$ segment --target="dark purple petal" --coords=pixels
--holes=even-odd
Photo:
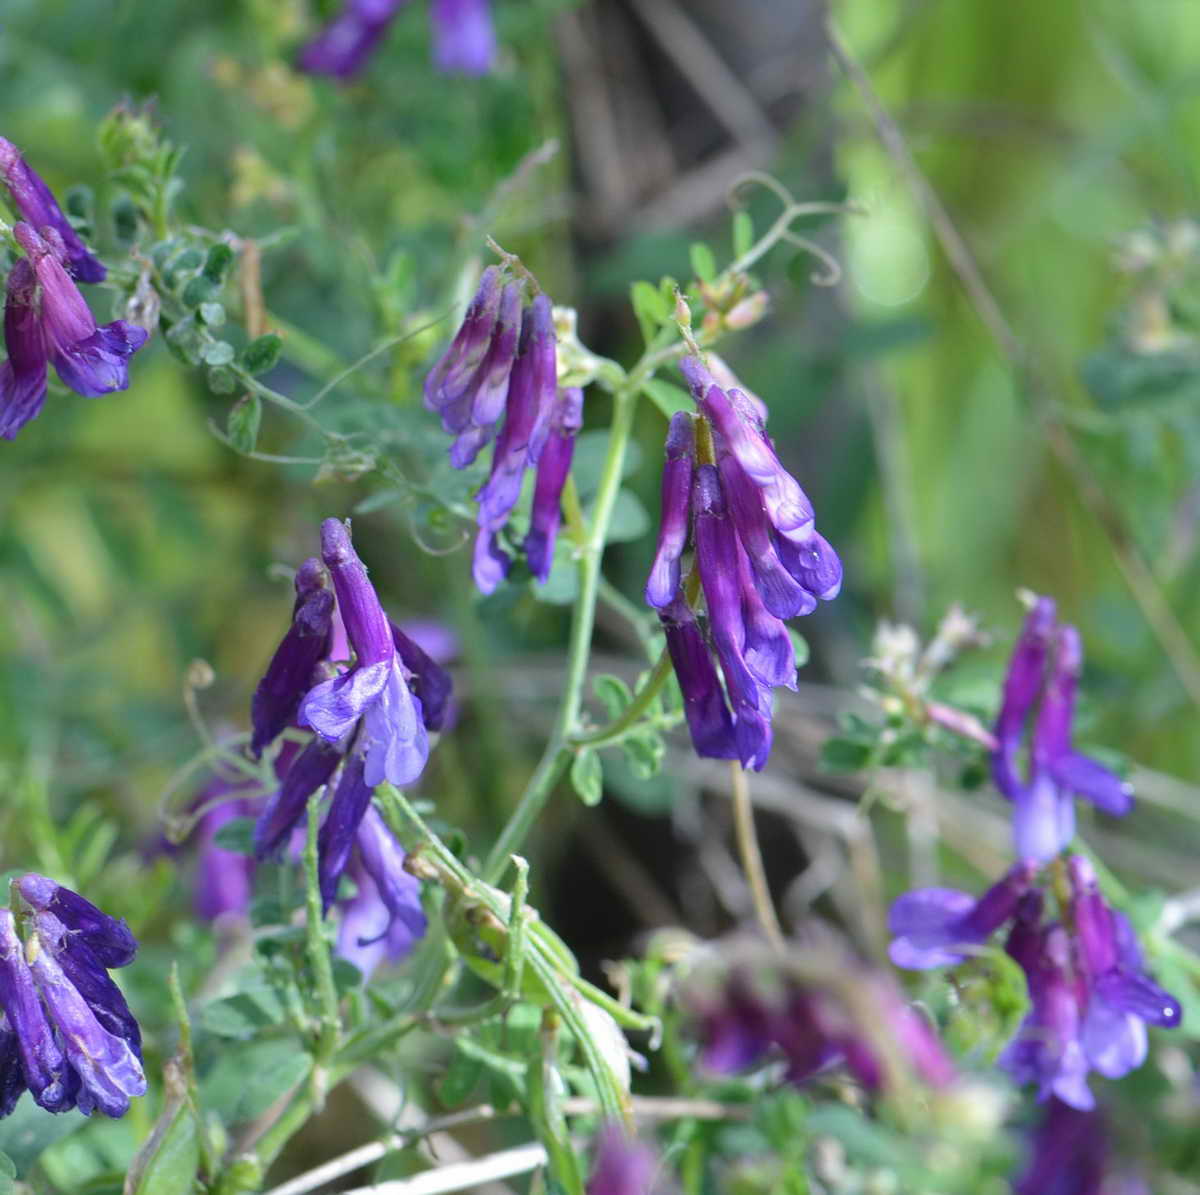
[[[300,567],[295,580],[296,594],[292,622],[255,691],[252,701],[253,734],[250,748],[256,758],[260,757],[263,749],[295,721],[302,699],[312,687],[317,665],[327,655],[334,608],[334,595],[326,586],[328,582],[324,569],[316,558],[310,558]]]
[[[402,665],[411,676],[410,688],[421,704],[422,719],[427,730],[435,732],[443,730],[452,698],[452,681],[450,675],[420,645],[394,623],[390,623],[394,644]],[[444,641],[448,638],[452,641],[454,635],[438,625],[432,632]],[[457,644],[446,649],[447,655],[452,655]],[[408,624],[411,630],[414,624]]]
[[[710,628],[733,713],[739,756],[744,766],[758,771],[765,765],[770,749],[769,689],[758,682],[751,673],[742,654],[745,637],[739,579],[738,544],[727,514],[715,466],[699,465],[694,486],[695,534],[698,570],[706,601]]]
[[[81,995],[105,1030],[125,1040],[140,1060],[141,1056],[141,1035],[140,1028],[119,988],[109,975],[107,970],[81,936],[71,932],[52,913],[37,913],[34,918],[38,939],[42,947],[51,951],[67,979]]]
[[[272,855],[282,847],[304,814],[308,800],[317,789],[328,782],[342,759],[342,751],[317,737],[307,745],[289,767],[278,790],[273,794],[256,822],[254,833],[255,855],[260,861]]]
[[[991,758],[993,778],[1000,791],[1012,801],[1023,791],[1024,783],[1017,770],[1017,758],[1025,725],[1044,684],[1048,649],[1056,629],[1056,605],[1050,597],[1039,597],[1027,616],[1010,658],[1004,684],[1002,705],[995,727],[995,735],[999,745]]]
[[[645,597],[648,604],[661,610],[676,598],[680,584],[680,561],[688,539],[693,474],[695,433],[693,416],[681,410],[671,417],[665,444],[665,460],[661,484],[661,515],[655,555],[645,589]]]
[[[106,278],[106,269],[86,247],[59,206],[49,187],[27,163],[12,143],[0,136],[0,177],[9,190],[21,218],[35,229],[53,228],[63,243],[67,268],[78,281],[97,284]]]
[[[370,803],[373,790],[364,779],[364,761],[356,751],[347,760],[318,835],[318,870],[324,911],[328,912],[336,896],[339,879],[346,867],[359,825]]]
[[[81,938],[105,967],[116,968],[128,965],[136,956],[137,942],[124,920],[110,917],[82,896],[37,873],[27,873],[17,882],[21,895],[34,909],[52,914],[70,930]]]
[[[1005,948],[1008,954],[1015,959],[1027,975],[1033,974],[1039,967],[1042,940],[1041,921],[1044,905],[1044,896],[1040,889],[1034,888],[1024,894],[1018,901],[1012,926],[1006,939]]]
[[[534,576],[540,583],[545,583],[550,574],[561,514],[561,497],[571,467],[576,435],[582,425],[583,391],[577,387],[566,387],[559,392],[551,419],[551,431],[538,463],[531,513],[530,529],[524,544],[527,561]]]
[[[667,646],[683,699],[685,715],[693,744],[698,755],[708,758],[734,759],[738,757],[734,726],[718,676],[705,641],[690,609],[680,596],[659,613]]]
[[[492,67],[496,52],[496,42],[490,7],[490,0],[433,0],[431,10],[433,26],[434,60],[439,70],[474,75],[485,75]]]
[[[808,992],[797,990],[789,994],[785,1003],[774,1015],[771,1030],[772,1039],[781,1049],[788,1063],[786,1079],[793,1084],[801,1084],[844,1057],[844,1043],[833,1038],[821,1015],[817,997]],[[856,1072],[863,1076],[867,1070],[875,1070],[874,1060],[857,1059]],[[875,1075],[865,1079],[869,1086],[878,1086]]]
[[[66,976],[50,950],[38,950],[29,964],[50,1017],[59,1033],[68,1059],[81,1080],[77,1100],[79,1110],[88,1116],[96,1107],[110,1117],[121,1117],[128,1111],[131,1098],[145,1094],[146,1082],[140,1059],[130,1043],[122,1037],[109,1032],[102,1026],[84,998]]]
[[[743,653],[747,666],[754,677],[765,685],[786,687],[794,690],[797,684],[795,650],[790,634],[782,621],[768,610],[755,584],[745,552],[739,547],[738,554],[744,637]]]
[[[1098,979],[1094,986],[1094,995],[1115,1010],[1134,1015],[1147,1023],[1166,1028],[1176,1028],[1182,1021],[1182,1007],[1174,997],[1145,975],[1114,970]]]
[[[716,385],[708,371],[694,358],[683,358],[680,366],[699,408],[712,422],[727,449],[736,459],[748,477],[761,491],[766,512],[772,525],[786,538],[802,543],[811,533],[814,515],[811,504],[796,480],[784,469],[747,400],[737,390],[727,393]]]
[[[321,527],[322,558],[333,580],[339,611],[356,658],[356,670],[382,662],[390,662],[395,654],[389,621],[368,578],[367,571],[354,549],[347,525],[334,518],[324,520]]]
[[[21,1061],[19,1041],[16,1034],[12,1031],[4,1014],[0,1012],[0,1119],[12,1113],[20,1096],[26,1089],[26,1085]]]
[[[460,440],[464,440],[463,447],[451,450],[451,463],[458,469],[472,462],[478,450],[492,438],[496,425],[504,412],[512,369],[516,356],[522,321],[523,290],[522,283],[513,281],[504,288],[498,317],[487,352],[460,402],[465,402],[468,422]],[[470,431],[480,432],[480,438],[468,442],[465,438]],[[468,456],[467,443],[478,445]]]
[[[1014,1187],[1015,1195],[1101,1195],[1108,1144],[1106,1129],[1102,1116],[1096,1111],[1081,1111],[1057,1099],[1051,1099],[1034,1137],[1032,1155],[1027,1169]]]
[[[96,330],[95,320],[86,302],[61,262],[54,246],[29,224],[19,222],[13,226],[13,235],[27,255],[27,259],[35,274],[40,291],[40,315],[46,351],[51,356],[91,337]]]
[[[21,258],[12,268],[7,281],[4,320],[4,332],[8,359],[0,369],[0,437],[12,440],[23,426],[39,414],[46,394],[47,372],[47,355],[36,301],[37,279],[29,259]]]
[[[880,980],[875,985],[891,1035],[907,1057],[914,1070],[928,1086],[937,1087],[948,1085],[957,1077],[955,1067],[930,1021],[916,1009],[908,1004],[899,991],[889,982]]]
[[[144,329],[121,319],[96,329],[89,337],[51,352],[50,360],[63,383],[83,397],[92,397],[127,389],[129,385],[128,358],[145,344],[149,333]]]
[[[1071,915],[1083,962],[1089,975],[1094,979],[1103,975],[1118,965],[1119,957],[1116,925],[1112,912],[1100,891],[1093,866],[1084,856],[1074,855],[1068,861],[1068,872],[1071,888]]]
[[[787,618],[810,613],[816,607],[815,592],[810,592],[786,567],[776,546],[776,540],[763,503],[762,493],[732,454],[723,453],[718,464],[724,494],[727,500],[730,517],[753,574],[754,583],[766,609],[779,618]],[[794,554],[801,549],[787,541]]]
[[[652,1195],[654,1179],[658,1164],[654,1154],[650,1149],[630,1138],[621,1126],[610,1124],[601,1130],[598,1139],[592,1171],[586,1187],[586,1195]]]
[[[32,973],[25,960],[24,948],[15,931],[14,918],[9,910],[0,908],[0,1007],[4,1011],[9,1028],[16,1035],[25,1081],[36,1103],[51,1112],[64,1112],[74,1105],[74,1080],[64,1053],[55,1036],[38,993]]]
[[[298,57],[298,67],[308,73],[323,74],[345,79],[357,74],[384,35],[394,14],[408,0],[347,0],[343,11],[321,30],[301,51]]]
[[[36,370],[21,372],[15,371],[11,359],[0,365],[0,438],[12,440],[22,428],[40,414],[47,391],[47,373],[44,361]]]
[[[387,781],[401,788],[416,780],[423,770],[428,756],[428,739],[420,701],[410,690],[403,675],[399,660],[394,660],[385,684],[378,697],[364,712],[359,747],[365,754],[365,773],[367,785],[372,787]]]
[[[1132,785],[1093,759],[1073,751],[1068,751],[1057,756],[1050,765],[1053,778],[1063,789],[1089,800],[1102,811],[1114,816],[1124,816],[1131,812],[1134,802]]]
[[[424,402],[427,409],[440,412],[459,403],[488,352],[499,313],[502,293],[500,269],[491,265],[483,273],[476,293],[468,306],[462,323],[448,349],[433,367],[424,384]],[[444,424],[445,430],[453,432],[460,431],[468,424],[470,405],[453,417],[450,425]]]

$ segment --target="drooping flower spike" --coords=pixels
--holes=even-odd
[[[680,364],[700,414],[677,412],[667,431],[659,537],[645,592],[647,602],[658,610],[683,697],[694,747],[701,756],[739,759],[745,768],[762,769],[771,751],[772,688],[795,687],[795,655],[783,618],[812,613],[819,600],[832,600],[841,589],[841,563],[831,546],[815,530],[813,509],[796,480],[783,468],[764,429],[758,407],[736,388],[722,389],[698,359],[688,357]],[[684,562],[689,542],[695,548],[695,575],[704,598],[705,626],[702,630],[690,603],[698,594],[685,583]],[[720,665],[720,678],[706,655],[709,651]]]
[[[290,725],[313,731],[314,737],[300,749],[255,823],[255,855],[262,859],[281,851],[304,815],[309,797],[328,785],[331,795],[318,836],[318,867],[326,910],[336,898],[339,880],[348,866],[375,787],[386,781],[402,787],[415,781],[423,770],[429,750],[428,732],[442,728],[450,708],[451,680],[443,668],[389,620],[354,548],[346,524],[327,518],[321,528],[322,557],[307,560],[297,574],[293,620],[255,693],[252,750],[258,755]]]
[[[64,266],[65,248],[55,229],[46,226],[40,235],[31,225],[19,221],[12,232],[27,255],[16,263],[8,276],[3,328],[8,358],[0,368],[0,438],[13,439],[21,428],[40,413],[46,395],[48,365],[53,365],[63,383],[83,397],[93,397],[129,387],[128,358],[146,342],[147,331],[120,319],[98,328],[88,306]]]
[[[450,450],[451,465],[461,469],[473,462],[482,449],[495,440],[488,478],[478,493],[477,534],[473,559],[473,579],[482,593],[491,593],[509,573],[513,559],[502,535],[517,504],[527,471],[537,468],[529,529],[522,546],[534,577],[543,582],[549,577],[560,519],[560,505],[582,419],[582,390],[557,386],[557,350],[551,302],[540,293],[526,306],[524,280],[506,279],[500,266],[487,267],[456,335],[426,379],[423,398],[427,408],[439,414],[444,430],[457,437]]]
[[[341,12],[320,31],[301,51],[298,58],[299,68],[309,73],[329,75],[346,81],[359,73],[386,34],[392,20],[408,0],[346,0]],[[494,62],[496,45],[489,0],[432,0],[431,8],[434,60],[437,67],[444,72],[481,75],[489,72]]]
[[[1071,732],[1083,656],[1080,635],[1072,625],[1058,623],[1054,600],[1040,596],[1030,610],[1011,657],[995,731],[997,746],[991,757],[992,775],[999,790],[1014,803],[1014,839],[1018,856],[1046,862],[1068,846],[1075,832],[1074,796],[1083,796],[1109,815],[1124,816],[1133,808],[1132,788],[1100,763],[1074,750]],[[1018,762],[1021,746],[1028,739],[1028,772],[1023,777]]]
[[[136,943],[124,922],[109,917],[84,898],[41,875],[27,874],[15,884],[22,901],[23,937],[17,933],[17,919],[9,908],[0,910],[0,1115],[8,1115],[25,1088],[46,1111],[61,1112],[77,1107],[87,1116],[97,1109],[111,1117],[121,1117],[128,1111],[131,1098],[145,1094],[146,1083],[142,1067],[140,1030],[121,992],[108,974],[108,969],[127,965],[134,958]]]
[[[66,217],[48,186],[28,164],[17,148],[7,139],[0,137],[0,175],[22,220],[44,236],[47,227],[56,232],[63,246],[63,265],[78,282],[97,283],[104,281],[107,275],[105,267],[88,249]]]

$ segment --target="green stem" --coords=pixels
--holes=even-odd
[[[592,732],[571,736],[572,745],[597,748],[618,742],[634,729],[651,706],[672,672],[672,663],[668,652],[664,647],[645,683],[623,713],[608,726]]]
[[[545,751],[523,795],[488,856],[483,878],[494,885],[507,865],[509,856],[518,851],[572,755],[568,741],[577,723],[588,666],[601,573],[601,559],[622,476],[625,456],[633,425],[642,373],[637,369],[614,394],[614,408],[606,457],[590,521],[589,535],[579,551],[579,592],[575,604],[568,648],[566,681],[561,705]]]
[[[304,860],[306,880],[306,937],[309,962],[315,976],[320,1010],[320,1028],[312,1075],[314,1101],[319,1109],[323,1099],[328,1067],[338,1048],[341,1028],[338,997],[334,981],[329,946],[323,930],[323,903],[320,889],[318,855],[319,793],[314,793],[308,802],[307,816],[308,820]]]

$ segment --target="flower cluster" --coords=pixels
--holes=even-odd
[[[298,65],[306,72],[349,79],[360,71],[385,35],[394,17],[407,0],[346,0],[343,10],[300,51]],[[492,67],[497,50],[489,0],[432,0],[430,13],[433,33],[435,63],[440,70],[473,75],[485,75]]]
[[[1024,970],[1032,1006],[1017,1034],[1001,1056],[1001,1064],[1018,1083],[1036,1082],[1041,1100],[1053,1096],[1080,1110],[1095,1106],[1086,1078],[1091,1069],[1109,1078],[1121,1077],[1142,1064],[1147,1052],[1146,1024],[1174,1028],[1181,1020],[1180,1004],[1147,976],[1135,932],[1123,914],[1109,907],[1101,894],[1092,865],[1080,855],[1066,860],[1070,897],[1058,920],[1045,920],[1046,893],[1036,884],[1037,868],[1032,862],[1020,863],[978,900],[958,890],[938,888],[918,890],[901,896],[890,909],[891,957],[898,967],[924,969],[961,963],[996,931],[1008,925],[1005,948]]]
[[[1078,680],[1082,670],[1082,644],[1076,627],[1058,622],[1054,600],[1045,596],[1035,599],[1013,651],[1005,680],[1002,705],[995,728],[996,748],[991,757],[992,774],[998,788],[1014,805],[1014,837],[1017,856],[1042,861],[1051,859],[1070,844],[1075,828],[1074,796],[1084,796],[1104,812],[1120,817],[1132,810],[1132,788],[1109,769],[1073,749],[1072,732]],[[1017,762],[1024,738],[1028,737],[1028,765],[1024,777]]]
[[[84,898],[43,876],[30,873],[13,883],[24,909],[0,909],[0,1097],[0,1117],[11,1113],[22,1091],[27,1088],[40,1106],[51,1112],[64,1112],[76,1107],[87,1116],[97,1109],[113,1118],[125,1115],[131,1098],[145,1093],[140,1030],[123,996],[107,971],[130,964],[138,946],[125,923],[107,916]]]
[[[784,469],[765,430],[763,413],[740,389],[720,387],[698,359],[686,357],[681,366],[699,410],[699,418],[682,411],[673,416],[667,435],[659,537],[644,596],[659,611],[694,746],[701,756],[739,759],[745,767],[763,768],[771,748],[772,687],[795,687],[795,653],[784,619],[813,612],[819,600],[832,600],[840,590],[843,570],[836,552],[815,529],[813,508],[794,477]],[[689,542],[694,546],[696,585],[690,584],[682,566]],[[707,614],[707,634],[699,626],[693,604],[702,591]],[[713,657],[725,681],[723,690]]]
[[[928,1086],[943,1086],[955,1080],[954,1067],[929,1023],[909,1005],[891,978],[839,953],[830,955],[829,976],[840,981],[817,986],[789,967],[787,957],[753,948],[726,950],[719,961],[699,965],[681,986],[681,1001],[697,1024],[703,1068],[721,1074],[734,1074],[774,1054],[785,1060],[787,1081],[799,1084],[836,1065],[842,1064],[867,1088],[878,1091],[886,1085],[887,1066],[877,1046],[880,1032],[888,1034],[897,1054]],[[844,998],[851,985],[860,999],[854,1007]]]
[[[478,493],[478,529],[473,562],[473,576],[481,593],[491,593],[508,574],[512,560],[500,536],[519,498],[526,470],[537,467],[529,530],[522,546],[532,573],[543,583],[550,573],[559,524],[561,496],[570,470],[576,435],[582,424],[582,390],[557,385],[557,347],[550,300],[541,293],[526,307],[521,279],[505,280],[499,267],[486,269],[457,334],[424,382],[424,405],[440,415],[444,430],[456,437],[449,456],[455,468],[466,468],[486,445],[495,440],[489,477]]]
[[[120,319],[99,327],[75,282],[101,282],[106,276],[105,268],[84,245],[61,210],[50,190],[10,142],[0,137],[0,175],[21,218],[13,228],[13,236],[24,254],[11,269],[7,281],[4,317],[4,336],[8,359],[0,368],[0,438],[11,439],[40,412],[46,396],[48,368],[52,364],[63,384],[86,398],[128,388],[128,358],[146,342],[147,330]]]
[[[321,525],[322,559],[310,558],[298,569],[293,620],[255,693],[252,705],[252,752],[258,755],[291,725],[313,730],[313,738],[299,751],[255,824],[255,847],[260,860],[281,850],[302,818],[309,798],[326,784],[333,792],[318,838],[320,885],[326,910],[334,902],[339,881],[357,847],[359,864],[374,882],[387,909],[414,931],[425,926],[412,887],[398,878],[401,849],[379,841],[389,831],[369,813],[372,791],[385,781],[401,787],[415,781],[424,768],[429,748],[428,732],[441,729],[447,714],[451,687],[449,675],[387,617],[353,547],[347,526],[330,518]]]

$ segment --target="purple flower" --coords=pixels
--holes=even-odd
[[[895,937],[888,952],[894,964],[906,969],[928,969],[961,963],[970,955],[971,949],[984,943],[990,936],[1013,918],[1019,901],[1032,883],[1035,869],[1028,862],[1016,865],[978,900],[965,892],[944,888],[928,888],[908,892],[894,901],[889,914],[889,928]]]
[[[831,600],[840,591],[842,564],[828,542],[815,532],[812,504],[776,456],[756,406],[736,388],[725,392],[696,358],[680,363],[700,412],[700,420],[681,412],[672,417],[667,438],[659,537],[645,592],[647,603],[659,610],[680,682],[694,746],[701,756],[738,758],[746,768],[762,769],[771,749],[772,688],[779,686],[795,688],[795,653],[783,618],[812,613],[819,600]],[[694,618],[682,616],[688,600],[681,570],[690,532],[695,549],[695,572],[706,602],[708,643],[720,664],[722,684],[700,664],[698,645],[706,642]],[[711,444],[717,463],[698,458],[699,446]],[[731,752],[726,722],[732,723],[734,748]]]
[[[251,709],[253,728],[251,751],[257,759],[265,747],[295,721],[301,701],[316,682],[318,665],[328,657],[329,640],[335,602],[334,593],[328,588],[329,578],[320,560],[314,557],[304,561],[295,577],[296,594],[292,622],[254,693]]]
[[[1023,1175],[1013,1188],[1016,1195],[1101,1195],[1108,1150],[1107,1126],[1102,1115],[1096,1110],[1080,1110],[1057,1098],[1050,1100],[1034,1135],[1030,1161]]]
[[[309,73],[329,75],[346,80],[358,73],[383,37],[396,13],[407,0],[347,0],[341,12],[316,35],[301,51],[298,58],[298,68]]]
[[[12,911],[0,910],[0,1089],[0,1113],[10,1113],[22,1088],[28,1087],[36,1102],[49,1111],[60,1112],[77,1106],[86,1116],[97,1109],[114,1118],[126,1114],[131,1098],[146,1093],[139,1029],[123,997],[106,969],[130,963],[137,946],[123,921],[110,918],[85,899],[39,875],[22,876],[16,887],[30,908],[24,943],[18,935]]]
[[[216,843],[215,838],[221,828],[237,818],[249,816],[252,808],[251,802],[243,798],[231,798],[206,811],[195,828],[199,851],[198,869],[193,904],[197,916],[207,921],[214,921],[224,917],[245,917],[250,906],[253,890],[254,861],[240,852],[227,850]],[[230,786],[217,782],[202,795],[202,801],[211,800],[230,790]]]
[[[47,227],[58,234],[64,248],[64,265],[73,277],[83,283],[98,283],[106,279],[106,269],[86,247],[59,206],[52,192],[36,172],[31,169],[13,143],[0,136],[0,178],[8,189],[22,220],[44,235]]]
[[[280,852],[303,816],[310,796],[329,781],[343,760],[344,754],[337,744],[329,744],[318,737],[305,745],[284,773],[280,786],[270,797],[255,823],[254,838],[256,859],[262,861]]]
[[[496,42],[489,0],[431,0],[435,62],[439,70],[474,75],[485,75],[492,67],[496,52]]]
[[[1131,787],[1096,761],[1073,750],[1071,733],[1078,681],[1082,668],[1082,645],[1076,628],[1056,622],[1054,601],[1040,597],[1028,615],[1010,661],[995,733],[998,745],[991,758],[993,776],[998,787],[1014,804],[1014,838],[1018,855],[1039,861],[1048,861],[1069,845],[1075,830],[1074,796],[1084,796],[1109,815],[1124,816],[1132,807]],[[1022,777],[1016,765],[1027,725],[1030,721],[1028,779]]]
[[[120,319],[98,328],[84,299],[62,263],[66,251],[59,235],[48,225],[40,235],[29,223],[15,224],[12,232],[28,256],[18,261],[9,274],[5,310],[5,341],[9,359],[0,367],[0,438],[13,439],[23,426],[39,414],[46,395],[48,365],[53,365],[63,383],[83,397],[93,397],[129,387],[127,359],[145,343],[147,331]]]
[[[598,1135],[592,1171],[586,1187],[586,1195],[652,1195],[659,1164],[653,1150],[629,1137],[620,1125],[611,1124],[604,1127]]]
[[[397,962],[406,957],[426,932],[427,921],[420,902],[420,882],[402,868],[406,854],[377,811],[372,807],[366,810],[357,830],[357,848],[351,866],[351,873],[357,887],[356,895],[342,905],[342,918],[338,939],[338,952],[368,977],[382,961]]]
[[[402,787],[419,777],[428,755],[428,741],[420,701],[409,688],[402,663],[396,651],[391,626],[351,542],[347,528],[338,519],[327,519],[322,526],[322,558],[332,577],[340,613],[356,658],[350,670],[313,688],[302,701],[299,720],[329,742],[337,742],[358,726],[357,750],[364,756],[364,782],[371,788],[386,781]]]
[[[577,387],[568,387],[559,391],[550,419],[550,433],[538,462],[531,514],[531,524],[524,546],[530,570],[538,581],[545,583],[550,574],[561,514],[561,497],[571,466],[576,436],[582,425],[583,390]]]

